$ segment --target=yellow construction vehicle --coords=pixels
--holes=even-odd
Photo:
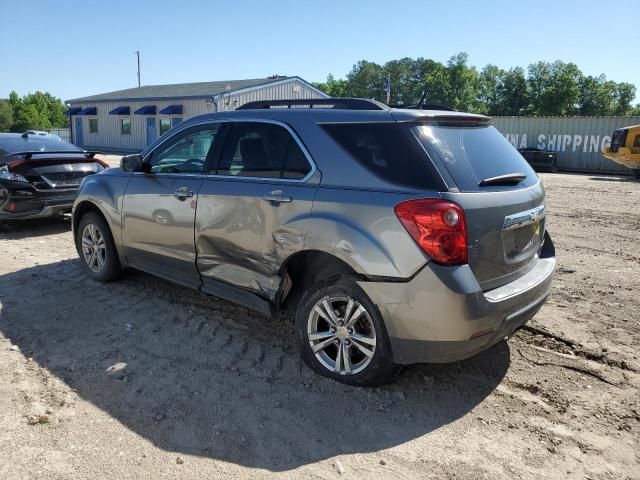
[[[625,166],[631,169],[633,174],[636,178],[640,179],[640,125],[636,125],[617,129],[613,133],[610,147],[606,147],[604,151],[604,156],[609,159]]]

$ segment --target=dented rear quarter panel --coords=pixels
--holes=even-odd
[[[401,202],[414,198],[439,198],[438,192],[407,193],[374,191],[359,189],[349,189],[325,187],[321,186],[317,191],[311,216],[299,226],[305,233],[304,249],[322,251],[334,255],[347,263],[355,272],[370,276],[401,278],[410,278],[427,262],[427,258],[408,234],[394,213],[394,206]]]

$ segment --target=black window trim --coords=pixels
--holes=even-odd
[[[143,157],[143,164],[148,163],[148,161],[157,150],[175,137],[198,127],[217,124],[221,124],[220,129],[223,134],[220,144],[217,141],[215,147],[209,151],[201,173],[158,173],[134,172],[134,175],[155,175],[176,177],[178,176],[212,178],[228,179],[240,181],[261,181],[291,183],[305,183],[315,174],[318,169],[316,164],[308,150],[295,131],[291,126],[283,122],[275,120],[260,118],[246,118],[209,119],[183,125],[156,145]],[[232,176],[219,175],[210,171],[218,170],[221,157],[222,148],[227,139],[229,130],[223,130],[225,125],[232,126],[233,123],[238,123],[240,122],[265,123],[275,124],[284,127],[296,142],[305,156],[311,168],[307,175],[300,179],[294,179],[263,177],[251,177],[238,175]],[[215,159],[216,163],[215,168],[211,163]]]
[[[155,154],[160,150],[164,148],[167,143],[175,139],[178,141],[194,132],[205,130],[209,126],[225,123],[220,121],[203,121],[183,126],[185,127],[171,134],[161,142],[154,146],[154,148],[147,153],[142,160],[143,165],[147,166]],[[134,172],[134,175],[142,175],[167,176],[172,178],[179,177],[202,177],[206,176],[212,158],[217,149],[217,142],[215,142],[212,149],[210,147],[204,162],[202,172],[196,173],[190,173],[182,172],[178,173],[160,172],[150,172],[146,171],[140,172]],[[223,131],[224,125],[220,125],[218,132]]]
[[[263,177],[236,175],[222,175],[217,173],[220,167],[220,163],[222,159],[222,155],[218,155],[216,168],[211,168],[208,176],[224,179],[235,179],[239,181],[255,180],[273,182],[300,183],[304,183],[315,174],[317,167],[309,152],[296,133],[289,125],[283,122],[269,119],[239,118],[237,119],[228,119],[223,121],[229,123],[232,127],[234,123],[262,123],[278,125],[285,128],[301,150],[311,168],[307,174],[302,179],[292,179],[272,177]],[[224,146],[221,146],[221,152],[224,152]],[[225,144],[228,139],[228,134],[225,139]],[[211,173],[214,169],[216,173]],[[284,169],[284,163],[282,168]]]

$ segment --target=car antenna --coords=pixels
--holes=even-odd
[[[426,99],[426,92],[425,90],[422,94],[418,103],[418,107],[421,111],[422,109]]]

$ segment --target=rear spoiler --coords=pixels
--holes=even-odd
[[[493,124],[493,118],[479,115],[470,116],[456,115],[428,115],[411,118],[410,122],[440,126],[458,126],[462,127],[485,126]]]
[[[80,150],[82,151],[74,150],[66,150],[64,151],[26,151],[9,153],[9,156],[15,156],[24,155],[26,159],[30,159],[34,155],[47,155],[70,154],[81,154],[91,158],[98,154],[102,154],[102,152],[96,151],[88,151]]]
[[[105,168],[109,168],[109,165],[103,161],[94,157],[98,154],[102,154],[102,152],[96,151],[86,151],[69,150],[65,151],[27,151],[10,153],[8,156],[24,156],[24,159],[17,159],[9,163],[6,156],[5,158],[4,165],[14,168],[26,163],[31,159],[33,155],[67,155],[71,154],[82,155],[93,160],[101,165]]]

